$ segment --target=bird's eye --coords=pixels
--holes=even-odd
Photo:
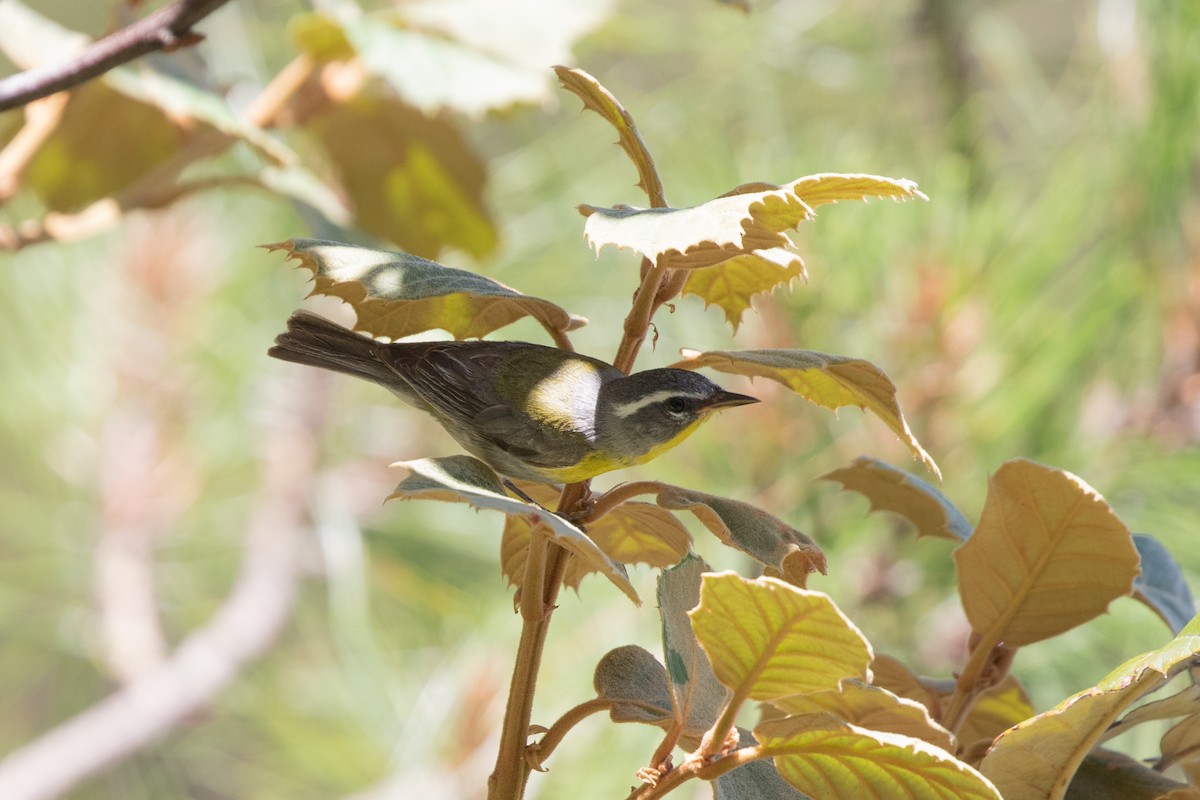
[[[668,411],[674,414],[679,414],[684,412],[687,408],[687,403],[683,398],[677,397],[671,397],[666,402],[666,407]]]

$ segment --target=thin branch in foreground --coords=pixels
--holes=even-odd
[[[169,51],[194,44],[204,38],[191,28],[229,0],[176,0],[142,19],[95,42],[74,59],[65,63],[36,67],[0,80],[0,111],[16,108],[32,101],[81,84],[135,58],[157,50]]]
[[[266,440],[262,482],[247,527],[244,558],[237,583],[209,624],[189,635],[161,666],[0,760],[0,796],[8,800],[52,800],[88,778],[138,753],[210,703],[246,666],[270,647],[290,617],[300,576],[299,554],[314,477],[314,433],[324,412],[323,378],[314,378],[289,388],[289,405],[272,409],[273,429]]]

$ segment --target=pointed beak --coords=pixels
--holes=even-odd
[[[709,411],[751,404],[760,402],[759,399],[749,396],[730,392],[723,390],[718,390],[708,401],[704,403],[704,410]]]

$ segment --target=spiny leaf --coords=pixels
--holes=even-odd
[[[314,239],[294,239],[263,246],[269,250],[285,250],[288,257],[312,272],[315,281],[312,293],[339,297],[354,308],[358,316],[355,329],[393,340],[431,329],[444,329],[457,339],[479,337],[529,315],[549,331],[566,332],[587,322],[544,299],[527,296],[478,274],[449,267],[412,255]]]
[[[800,589],[771,577],[748,580],[731,572],[703,576],[700,605],[690,613],[693,629],[706,653],[718,679],[739,697],[760,700],[829,689],[845,678],[867,679],[871,648],[860,632],[824,594]]]
[[[1024,460],[1013,460],[1005,463],[992,477],[977,531],[954,554],[963,606],[974,632],[987,642],[1017,647],[1041,641],[1083,623],[1104,612],[1112,600],[1130,593],[1138,571],[1138,558],[1130,533],[1101,496],[1083,481],[1072,474]]]
[[[777,769],[786,780],[806,795],[824,800],[891,800],[900,796],[912,800],[1001,800],[1001,794],[983,776],[945,751],[918,739],[897,734],[869,730],[842,721],[828,714],[816,714],[806,718],[794,717],[762,724],[754,731],[766,755],[773,757]]]
[[[401,481],[389,499],[434,499],[449,502],[467,503],[478,509],[497,510],[509,515],[530,515],[545,526],[552,540],[603,574],[636,603],[640,605],[640,599],[630,583],[624,567],[608,558],[582,530],[557,515],[542,508],[508,496],[495,473],[483,463],[469,456],[453,456],[442,458],[399,462],[393,465],[408,470],[409,474]]]
[[[1133,597],[1148,606],[1164,620],[1175,634],[1196,614],[1196,606],[1189,586],[1178,563],[1158,540],[1146,534],[1133,534],[1133,540],[1140,557],[1140,575],[1135,579]]]
[[[806,535],[773,516],[750,504],[679,487],[667,486],[656,497],[657,503],[664,508],[691,511],[705,527],[728,545],[747,553],[788,582],[803,586],[811,572],[818,571],[825,575],[826,562],[820,547]]]
[[[861,456],[850,465],[822,475],[821,480],[833,480],[841,483],[844,489],[859,492],[870,501],[871,511],[891,511],[907,519],[916,527],[918,536],[926,535],[960,541],[970,537],[972,526],[959,510],[937,489],[919,478],[877,459]]]
[[[790,715],[803,716],[828,712],[845,721],[864,728],[900,734],[922,740],[947,751],[953,751],[955,744],[953,735],[932,719],[926,706],[916,701],[900,697],[882,688],[847,679],[834,689],[806,694],[786,696],[772,700],[771,704]]]
[[[608,711],[613,722],[636,722],[654,725],[666,729],[673,723],[671,697],[668,691],[666,671],[650,652],[636,645],[626,645],[610,651],[600,660],[594,671],[593,684],[598,697],[613,701],[614,705]]]
[[[937,465],[912,434],[896,400],[896,386],[879,368],[867,361],[805,350],[747,350],[735,351],[684,352],[685,359],[672,366],[688,369],[710,367],[726,373],[769,378],[782,384],[813,404],[834,410],[847,406],[857,406],[874,413],[905,442],[917,458],[940,480],[941,475]]]
[[[796,278],[805,276],[804,263],[797,254],[783,248],[772,248],[734,257],[708,269],[689,271],[682,293],[696,295],[704,301],[706,307],[716,305],[722,309],[729,324],[737,331],[745,312],[751,308],[751,301],[757,294],[768,293],[781,286],[787,286]]]
[[[1200,654],[1200,617],[1195,617],[1174,640],[1161,648],[1133,658],[1113,671],[1095,686],[1074,695],[1050,710],[1036,716],[1001,735],[979,767],[997,786],[1007,800],[1057,800],[1063,797],[1074,774],[1084,756],[1101,738],[1109,726],[1138,699],[1164,685],[1170,678],[1189,667]]]
[[[618,134],[618,142],[635,166],[639,177],[638,186],[652,198],[663,199],[663,189],[654,164],[631,116],[608,90],[592,76],[583,70],[557,66],[553,68],[562,86],[582,100],[585,109],[592,110],[614,127]]]
[[[683,735],[698,738],[715,722],[728,697],[728,690],[718,682],[706,655],[700,646],[692,627],[688,613],[700,603],[701,575],[710,569],[698,556],[689,555],[674,567],[663,571],[658,580],[657,598],[662,625],[663,649],[668,670],[669,686],[677,718],[680,722]]]

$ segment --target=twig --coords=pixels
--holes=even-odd
[[[315,378],[289,394],[306,402],[304,408],[274,410],[279,425],[267,441],[262,483],[248,523],[242,571],[230,595],[209,623],[186,638],[163,665],[9,755],[0,764],[0,796],[8,800],[48,800],[59,796],[85,779],[129,757],[168,732],[204,706],[238,676],[240,670],[270,647],[290,616],[300,575],[298,554],[313,477],[314,452],[313,432],[319,425],[323,394],[319,380]]]
[[[194,44],[204,38],[191,28],[229,0],[177,0],[142,19],[92,44],[77,57],[65,63],[36,67],[0,80],[0,111],[10,109],[83,83],[129,61],[156,50],[170,50]]]

